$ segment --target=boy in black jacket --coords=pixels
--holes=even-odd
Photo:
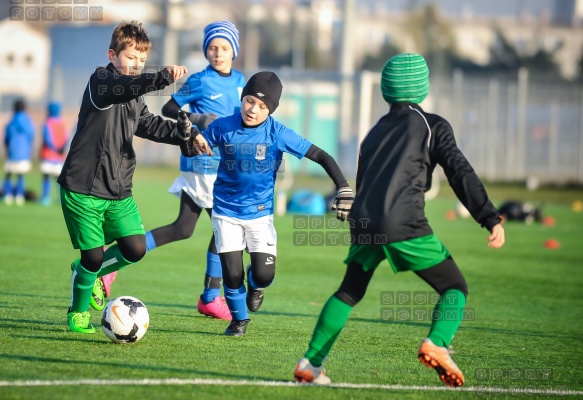
[[[121,22],[114,30],[108,52],[109,64],[94,71],[85,90],[78,118],[77,130],[59,178],[62,210],[73,247],[80,250],[80,257],[72,263],[72,292],[68,315],[68,324],[72,331],[82,333],[94,333],[95,329],[90,322],[89,305],[98,310],[104,309],[103,291],[97,278],[136,262],[144,256],[146,249],[145,234],[140,215],[131,191],[136,159],[132,143],[134,135],[157,142],[183,146],[190,133],[190,127],[163,119],[150,113],[143,99],[143,94],[164,88],[185,75],[187,71],[184,66],[171,65],[155,73],[141,73],[152,44],[140,22]],[[114,241],[118,242],[104,253],[103,245]]]
[[[488,246],[495,249],[501,247],[505,241],[500,215],[489,200],[483,185],[462,152],[457,148],[450,123],[438,115],[426,113],[419,105],[429,92],[429,72],[424,58],[418,54],[399,54],[388,61],[382,70],[381,89],[384,98],[391,106],[389,113],[381,118],[361,143],[356,181],[356,195],[349,217],[353,241],[346,259],[347,271],[339,289],[329,299],[322,310],[307,351],[297,364],[294,373],[296,381],[329,384],[330,380],[324,373],[322,364],[344,326],[351,310],[363,298],[374,271],[385,258],[395,272],[413,271],[441,295],[433,313],[431,329],[418,350],[418,358],[424,364],[436,370],[443,383],[450,386],[462,386],[465,378],[450,356],[447,349],[461,321],[468,291],[465,279],[448,251],[433,233],[424,214],[424,192],[430,189],[432,172],[437,164],[442,166],[450,184],[457,196],[478,223],[489,230]]]

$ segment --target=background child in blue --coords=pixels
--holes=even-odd
[[[13,105],[14,115],[7,125],[5,131],[4,143],[6,148],[5,177],[3,188],[4,200],[7,205],[12,205],[14,201],[20,206],[24,205],[25,199],[25,180],[24,175],[31,171],[31,160],[35,133],[33,124],[31,119],[26,112],[26,103],[22,100],[16,100]],[[16,186],[12,185],[12,174],[17,175]]]
[[[177,112],[186,104],[190,106],[189,120],[201,129],[206,129],[209,124],[217,118],[238,112],[240,108],[240,95],[245,82],[244,74],[232,69],[232,63],[239,51],[238,32],[235,25],[227,21],[219,21],[207,25],[204,30],[203,50],[209,64],[205,69],[190,76],[186,82],[163,107],[162,114],[170,118],[176,118]],[[211,216],[213,201],[212,194],[218,166],[218,152],[214,157],[205,154],[192,157],[180,156],[180,174],[168,191],[180,199],[178,218],[172,223],[152,230],[146,233],[148,251],[166,244],[191,237],[198,219],[203,209]],[[206,271],[204,282],[204,290],[198,301],[197,308],[200,313],[212,317],[231,321],[231,315],[220,292],[222,277],[222,271],[213,236],[210,240],[207,254]]]
[[[48,117],[43,125],[42,138],[42,143],[40,151],[40,170],[42,174],[42,187],[41,204],[47,206],[52,203],[51,187],[52,185],[51,179],[56,179],[60,173],[65,159],[65,152],[69,139],[69,135],[64,121],[60,116],[60,105],[55,102],[51,102],[48,106]]]
[[[264,289],[272,283],[275,275],[277,235],[273,224],[274,202],[274,188],[277,172],[280,167],[284,151],[300,158],[304,157],[321,164],[338,189],[333,209],[338,209],[337,215],[339,219],[345,220],[353,200],[353,193],[334,159],[328,154],[270,116],[278,106],[282,90],[282,83],[274,72],[263,71],[252,76],[243,89],[240,113],[215,120],[203,134],[208,144],[199,135],[195,138],[203,148],[208,145],[217,147],[220,153],[220,161],[214,189],[214,203],[212,213],[212,221],[216,244],[222,265],[225,296],[233,319],[225,331],[225,335],[240,336],[245,333],[249,320],[247,311],[258,311],[263,301]],[[248,288],[244,286],[243,249],[250,253],[251,265],[247,269]]]

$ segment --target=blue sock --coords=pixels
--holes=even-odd
[[[43,180],[42,189],[42,199],[45,200],[45,199],[50,200],[51,196],[51,184],[49,176],[47,175],[48,176],[44,176]]]
[[[16,191],[16,196],[20,196],[24,197],[25,195],[24,177],[23,175],[19,175],[18,177]]]
[[[253,270],[249,269],[248,276],[248,281],[251,288],[256,289],[261,289],[254,281],[252,277],[252,271]],[[266,286],[264,287],[269,287],[273,282],[273,281]]]
[[[11,181],[10,179],[6,179],[4,183],[4,196],[12,195],[13,190],[12,186]]]
[[[222,278],[222,269],[219,255],[207,251],[207,262],[206,273],[207,277],[214,278]],[[220,286],[217,288],[207,288],[205,287],[201,297],[204,304],[206,304],[214,300],[218,296],[220,296]]]
[[[147,231],[145,235],[146,235],[146,252],[148,252],[156,248],[157,246],[151,231]]]
[[[239,289],[231,289],[227,287],[223,284],[226,301],[232,316],[233,320],[241,320],[248,319],[248,314],[246,302],[246,291],[244,283]]]
[[[251,267],[250,269],[249,267],[248,276],[248,282],[250,287],[254,289],[257,289],[258,287],[255,283],[252,277]]]

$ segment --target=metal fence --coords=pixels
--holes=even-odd
[[[583,89],[581,85],[539,81],[528,77],[528,71],[522,71],[514,78],[465,76],[460,72],[454,72],[450,77],[440,78],[432,76],[430,95],[422,105],[427,111],[439,114],[451,123],[459,146],[482,178],[491,181],[523,181],[534,177],[542,183],[567,184],[583,184]],[[340,132],[340,85],[343,78],[336,72],[316,72],[276,70],[284,85],[284,93],[275,117],[336,157],[348,176],[355,177],[358,143],[375,122],[389,110],[380,93],[380,73],[358,72],[350,82],[353,95],[352,113],[347,133]],[[73,130],[82,94],[91,71],[69,71],[65,80],[53,74],[52,93],[57,93],[64,106],[64,113]],[[178,151],[174,147],[136,139],[135,146],[141,164],[178,165]],[[146,96],[146,102],[153,113],[158,114],[171,93],[179,87],[179,82],[175,87]],[[40,126],[44,117],[46,99],[32,104],[31,110],[36,124]],[[318,174],[324,172],[308,163],[292,160],[291,165],[294,171]],[[4,124],[10,116],[8,104],[11,98],[2,95],[1,102],[0,123]]]
[[[482,178],[491,181],[525,181],[533,178],[541,183],[562,184],[583,184],[583,86],[558,82],[538,81],[530,78],[527,70],[521,70],[515,78],[464,76],[459,70],[443,80],[432,77],[430,95],[422,106],[428,111],[441,115],[452,124],[458,145]],[[361,78],[361,104],[359,134],[367,133],[366,123],[371,124],[386,112],[386,104],[381,103],[380,74],[362,73]]]

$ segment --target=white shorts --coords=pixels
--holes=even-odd
[[[19,174],[25,174],[31,171],[32,165],[30,161],[28,160],[18,161],[14,161],[6,160],[4,168],[6,173]]]
[[[257,252],[270,254],[276,256],[277,235],[273,223],[273,215],[270,215],[250,220],[245,220],[212,214],[212,223],[217,251],[219,253],[238,251],[246,249],[249,253],[253,253]]]
[[[168,192],[180,198],[183,191],[187,193],[198,206],[204,209],[213,207],[213,189],[217,174],[202,174],[191,172],[181,172],[181,176],[176,179],[169,189]]]
[[[63,162],[42,161],[39,167],[42,174],[53,175],[51,176],[56,176],[60,175],[63,166]]]

